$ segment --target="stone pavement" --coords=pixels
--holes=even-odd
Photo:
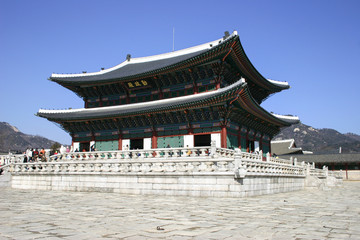
[[[22,190],[6,188],[0,188],[0,239],[128,239],[279,239],[360,239],[360,182],[344,182],[344,186],[327,190],[309,190],[245,198],[207,198],[127,195],[111,193],[85,192],[67,192]]]

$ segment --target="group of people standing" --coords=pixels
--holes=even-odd
[[[23,162],[25,163],[28,162],[32,162],[40,160],[40,161],[45,162],[46,162],[47,158],[45,149],[43,147],[41,150],[37,149],[27,149],[25,153],[24,160]]]

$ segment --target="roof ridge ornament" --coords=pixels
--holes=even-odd
[[[131,58],[131,54],[127,54],[126,59],[128,62],[129,62]]]
[[[229,31],[225,31],[224,33],[223,40],[228,39],[226,38],[230,37],[230,35]]]

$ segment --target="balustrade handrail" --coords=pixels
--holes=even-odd
[[[169,158],[192,157],[206,157],[210,156],[215,157],[225,157],[232,158],[235,150],[221,148],[203,147],[193,147],[191,148],[164,148],[148,149],[126,150],[104,151],[82,152],[72,152],[53,155],[49,156],[49,161],[56,161],[59,159],[63,160],[64,159],[72,160],[97,159],[103,160],[108,159],[124,159],[131,158],[129,159],[148,158]]]
[[[314,169],[314,165],[297,164],[297,160],[287,160],[279,158],[270,157],[268,153],[265,158],[262,152],[257,153],[240,152],[242,151],[223,148],[218,148],[214,146],[205,147],[169,148],[126,150],[85,152],[72,152],[53,155],[48,158],[48,162],[37,161],[33,162],[23,163],[23,159],[24,155],[5,155],[8,165],[1,167],[2,169],[8,166],[9,171],[17,173],[26,172],[123,172],[165,172],[169,173],[184,172],[228,172],[226,173],[235,172],[240,168],[245,169],[248,175],[275,175],[304,177],[308,168],[308,174],[322,177],[328,175],[327,169]]]

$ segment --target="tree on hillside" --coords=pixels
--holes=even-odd
[[[60,149],[61,145],[60,143],[56,142],[51,146],[51,154],[52,154],[56,153],[54,152]]]

